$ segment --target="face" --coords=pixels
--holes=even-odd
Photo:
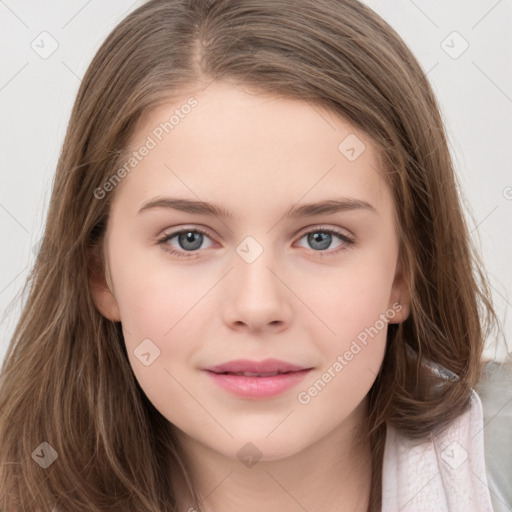
[[[104,244],[111,295],[94,287],[95,304],[105,317],[122,322],[129,360],[136,378],[152,404],[185,436],[229,457],[240,457],[240,449],[257,449],[259,458],[272,460],[298,453],[330,434],[352,427],[380,368],[385,349],[387,324],[403,322],[408,313],[406,289],[398,264],[398,243],[392,196],[371,139],[338,116],[304,102],[254,94],[224,82],[214,82],[203,91],[194,92],[154,112],[140,124],[131,141],[140,158],[116,187]],[[221,376],[205,369],[237,360],[259,362],[272,358],[302,368],[282,376]],[[231,215],[217,215],[189,202],[208,203]],[[261,375],[273,365],[253,370]]]

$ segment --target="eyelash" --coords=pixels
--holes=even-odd
[[[189,258],[193,257],[200,251],[177,251],[171,248],[166,242],[178,235],[189,232],[196,233],[200,233],[210,238],[211,238],[208,232],[200,228],[193,228],[188,229],[182,229],[165,235],[158,239],[157,243],[161,246],[163,250],[174,256]],[[299,240],[310,233],[327,233],[339,237],[345,244],[334,250],[329,252],[323,251],[314,251],[320,258],[334,256],[356,244],[356,242],[351,238],[335,230],[327,228],[321,228],[321,227],[300,233]]]

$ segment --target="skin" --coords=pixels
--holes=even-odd
[[[256,94],[226,82],[216,81],[156,110],[140,123],[131,140],[133,149],[140,147],[153,130],[193,94],[199,103],[122,181],[115,191],[105,242],[107,273],[92,289],[97,307],[106,318],[122,322],[129,360],[139,384],[153,404],[176,427],[206,510],[229,512],[237,510],[296,511],[338,510],[340,502],[350,511],[366,511],[368,505],[371,454],[367,443],[355,444],[356,433],[365,433],[363,422],[367,413],[367,396],[383,360],[387,327],[382,328],[330,381],[307,405],[296,397],[326,373],[357,337],[398,303],[402,304],[389,323],[401,323],[409,313],[407,287],[398,260],[399,242],[395,224],[392,194],[383,176],[378,154],[370,138],[336,115],[304,102]],[[272,399],[246,399],[231,394],[214,384],[202,368],[241,358],[259,361],[272,357],[314,369],[302,383]],[[145,202],[158,196],[176,196],[215,203],[235,213],[231,220],[159,207],[136,214]],[[370,203],[376,211],[361,209],[289,219],[282,216],[289,206],[345,196]],[[183,258],[166,253],[156,239],[180,229],[197,227],[208,230],[199,249],[185,251],[193,244],[176,236],[165,245],[184,254]],[[366,149],[351,162],[337,148],[350,133],[365,143]],[[250,264],[235,251],[247,236],[253,237],[264,252]],[[143,365],[133,351],[148,337],[161,353],[149,366]],[[248,441],[258,448],[260,459],[251,468],[242,463],[236,454]],[[333,234],[322,246],[321,233],[327,227],[355,240],[351,246]],[[192,505],[181,484],[177,490],[182,511]]]

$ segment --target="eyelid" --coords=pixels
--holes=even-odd
[[[165,229],[164,232],[156,237],[157,240],[165,237],[169,236],[173,237],[181,233],[191,231],[195,232],[196,231],[206,235],[211,238],[215,238],[211,230],[201,225],[181,225]]]
[[[316,230],[320,231],[324,230],[329,232],[333,232],[351,239],[353,239],[353,235],[346,229],[332,226],[319,224],[312,224],[301,229],[295,236],[295,238],[302,238],[304,235]],[[169,228],[169,230],[165,230],[161,236],[156,237],[157,240],[170,236],[173,237],[181,233],[188,231],[196,231],[206,235],[211,238],[215,239],[210,230],[202,225],[185,225],[181,227],[179,226],[173,228]],[[348,234],[339,230],[344,229]]]
[[[337,233],[338,235],[353,239],[353,235],[349,231],[344,228],[336,227],[328,225],[317,224],[313,224],[300,230],[296,236],[301,238],[305,235],[313,231],[324,231]],[[342,232],[342,228],[346,233]]]
[[[313,250],[314,256],[321,259],[334,257],[358,245],[353,237],[344,234],[340,232],[340,228],[335,228],[315,225],[311,225],[302,229],[295,237],[298,240],[300,240],[310,233],[321,232],[328,233],[340,239],[342,243],[338,248],[325,251],[317,251]],[[189,232],[193,232],[200,233],[211,239],[216,237],[211,237],[208,230],[198,226],[194,227],[181,227],[170,233],[166,233],[161,237],[159,237],[156,243],[164,251],[172,256],[189,260],[194,260],[201,257],[201,250],[193,251],[176,250],[167,244],[168,241],[181,234]]]

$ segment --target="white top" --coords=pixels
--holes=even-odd
[[[409,440],[388,424],[384,452],[382,486],[382,512],[499,512],[512,511],[512,358],[506,366],[491,362],[484,366],[485,372],[494,365],[507,370],[489,373],[495,381],[489,384],[484,375],[481,386],[485,397],[484,408],[488,410],[485,416],[480,397],[475,390],[472,391],[470,408],[456,419],[438,436],[432,436],[426,441]],[[457,376],[440,365],[429,363],[431,369],[447,378],[457,378]],[[495,436],[490,426],[500,429],[500,436]],[[487,450],[494,455],[486,460]]]

